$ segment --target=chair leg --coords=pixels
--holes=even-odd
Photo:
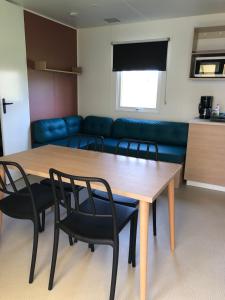
[[[69,194],[67,194],[67,200],[66,198],[67,202],[66,205],[67,213],[67,217],[71,212],[71,195]],[[69,242],[70,246],[73,246],[74,242],[73,241],[73,237],[70,235],[68,235],[69,239]]]
[[[79,191],[76,190],[75,193],[75,197],[79,203]],[[75,237],[73,240],[74,243],[77,243],[78,241]],[[76,209],[76,202],[75,200],[74,206]]]
[[[130,234],[129,249],[128,264],[131,264],[132,262],[132,255],[133,239],[133,232],[134,228],[133,227],[133,223],[131,219],[130,224]]]
[[[42,213],[42,231],[46,230],[45,229],[45,209]]]
[[[72,236],[69,235],[69,242],[70,246],[73,246],[74,244]]]
[[[133,229],[132,236],[133,234],[132,242],[133,240],[132,245],[132,267],[136,267],[136,242],[137,228],[138,212],[134,215],[133,220]]]
[[[32,283],[34,278],[34,274],[36,261],[37,252],[38,244],[39,225],[38,223],[34,223],[34,229],[33,244],[32,255],[30,271],[29,279],[29,283]]]
[[[94,252],[95,250],[94,244],[89,243],[88,246],[91,250],[91,252]]]
[[[117,273],[118,266],[119,250],[119,242],[117,242],[117,244],[113,246],[113,257],[112,274],[111,281],[110,296],[110,300],[114,300],[115,294],[116,285]]]
[[[49,281],[48,290],[52,290],[53,286],[54,277],[56,264],[58,248],[59,238],[59,228],[56,227],[55,229],[54,236],[53,250],[52,257],[51,268]]]
[[[40,215],[38,217],[38,230],[41,234],[42,231],[42,227]]]
[[[153,224],[153,235],[155,236],[157,235],[156,222],[156,204],[157,200],[155,200],[152,204],[152,210]]]
[[[38,218],[39,227],[39,231],[40,233],[44,231],[45,227],[45,210],[41,212]]]

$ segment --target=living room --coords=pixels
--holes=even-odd
[[[63,4],[59,1],[17,1],[13,3],[3,0],[0,4],[1,43],[0,60],[1,129],[2,149],[0,181],[1,200],[1,241],[0,258],[2,271],[0,277],[1,299],[113,299],[224,299],[224,251],[225,167],[224,163],[225,135],[225,101],[224,97],[225,51],[225,5],[219,1],[197,1],[190,3],[171,1],[167,3],[150,1],[67,1]],[[108,219],[109,207],[113,225],[109,238]],[[32,200],[28,205],[27,194]],[[29,226],[28,218],[35,226]]]

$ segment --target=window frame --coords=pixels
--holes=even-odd
[[[158,83],[157,96],[156,104],[156,108],[144,108],[132,107],[128,107],[120,106],[121,85],[121,72],[116,72],[116,111],[139,112],[137,113],[146,112],[159,113],[160,108],[163,98],[165,98],[166,88],[166,72],[168,71],[159,71]]]

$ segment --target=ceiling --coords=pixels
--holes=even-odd
[[[225,12],[225,0],[62,0],[11,0],[8,2],[13,2],[22,6],[25,8],[77,28],[100,26],[108,24],[103,19],[110,18],[115,18],[119,19],[121,23],[126,23],[140,21],[178,17]],[[76,12],[77,16],[70,16],[70,12]]]

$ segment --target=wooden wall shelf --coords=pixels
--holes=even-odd
[[[47,67],[47,62],[45,61],[36,61],[32,63],[34,69],[39,71],[52,72],[67,74],[73,75],[77,75],[81,74],[82,70],[82,68],[80,67],[74,67],[70,70],[72,71],[66,70],[62,70],[50,68]]]

